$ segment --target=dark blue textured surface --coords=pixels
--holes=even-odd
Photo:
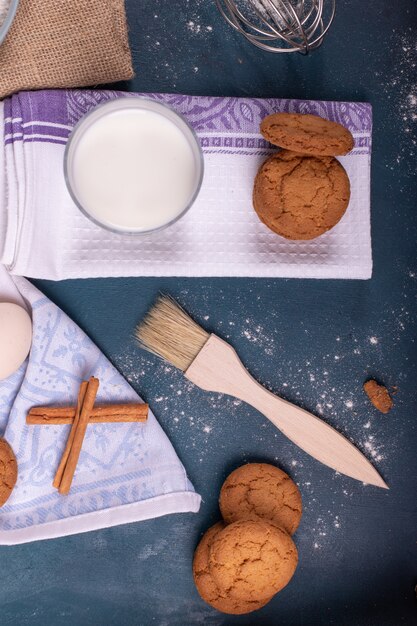
[[[417,10],[414,0],[338,2],[337,17],[323,47],[310,57],[270,55],[254,49],[223,23],[212,1],[127,0],[127,10],[137,79],[121,88],[211,95],[266,96],[370,101],[374,108],[372,191],[373,279],[369,282],[231,279],[117,279],[35,283],[83,327],[151,405],[177,450],[204,502],[198,515],[178,515],[57,540],[1,549],[0,621],[1,625],[162,625],[184,626],[200,624],[380,626],[417,623],[417,605],[414,593],[417,576],[416,539],[417,447],[416,349],[415,345],[417,269],[416,250],[416,125],[417,105],[416,40]],[[217,495],[225,475],[243,461],[270,460],[288,471],[300,485],[305,511],[295,538],[301,560],[292,583],[259,613],[235,618],[222,615],[203,604],[192,583],[191,557],[200,533],[218,518]],[[379,468],[392,489],[387,493],[338,476],[300,452],[252,409],[190,388],[175,370],[165,371],[162,365],[135,349],[131,333],[160,290],[170,292],[207,328],[230,340],[254,376],[279,394],[323,415],[360,445]],[[368,375],[398,387],[394,410],[387,417],[372,409],[360,389]]]

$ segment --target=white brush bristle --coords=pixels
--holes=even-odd
[[[171,298],[167,296],[161,296],[142,322],[136,329],[135,335],[141,347],[168,361],[181,370],[186,371],[209,338],[209,334],[190,318],[186,312]]]

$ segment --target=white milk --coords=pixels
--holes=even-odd
[[[80,135],[71,158],[72,164],[71,184],[79,203],[94,219],[112,228],[139,231],[152,230],[167,224],[179,216],[189,204],[196,190],[199,173],[195,155],[188,139],[173,121],[154,111],[131,108],[108,113],[92,122]]]

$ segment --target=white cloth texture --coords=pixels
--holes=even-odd
[[[115,276],[224,276],[369,279],[372,273],[370,218],[370,171],[372,112],[369,104],[271,99],[189,97],[177,95],[146,94],[151,98],[168,104],[186,117],[198,134],[204,152],[205,174],[201,191],[193,207],[175,226],[149,237],[114,234],[95,225],[77,209],[67,190],[63,172],[64,149],[73,125],[91,108],[108,99],[136,95],[110,91],[63,90],[59,91],[23,92],[5,100],[0,107],[0,260],[13,274],[56,280],[71,278]],[[351,183],[351,198],[347,211],[336,227],[312,241],[289,241],[271,232],[258,218],[252,206],[253,179],[261,162],[274,151],[259,133],[260,120],[274,111],[313,113],[342,123],[350,129],[355,139],[355,146],[351,153],[339,159],[348,173]]]
[[[96,404],[142,402],[137,394],[78,326],[55,305],[24,278],[9,276],[4,267],[0,266],[0,301],[13,301],[26,306],[33,319],[33,340],[30,355],[18,371],[0,383],[0,433],[13,448],[18,464],[18,479],[12,494],[0,511],[0,544],[14,544],[55,537],[182,512],[198,512],[201,498],[194,490],[170,442],[150,410],[147,423],[113,423],[88,425],[79,460],[69,495],[63,496],[51,485],[66,443],[70,426],[26,425],[26,415],[31,407],[42,405],[76,405],[80,382],[94,375],[101,380]]]

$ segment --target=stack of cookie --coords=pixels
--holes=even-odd
[[[308,240],[316,238],[334,227],[344,215],[350,201],[350,182],[345,170],[335,156],[347,154],[354,147],[354,139],[349,130],[337,123],[309,114],[276,113],[268,116],[261,123],[261,133],[270,143],[282,149],[266,160],[260,168],[255,179],[253,198],[253,204],[258,217],[270,230],[290,240]]]
[[[197,589],[203,600],[221,612],[232,614],[242,614],[254,611],[264,606],[291,580],[298,562],[298,553],[291,536],[297,528],[301,518],[302,510],[301,495],[296,485],[285,472],[269,464],[254,463],[241,466],[229,475],[222,487],[219,500],[223,520],[210,528],[203,536],[195,552],[193,564],[193,574]]]

